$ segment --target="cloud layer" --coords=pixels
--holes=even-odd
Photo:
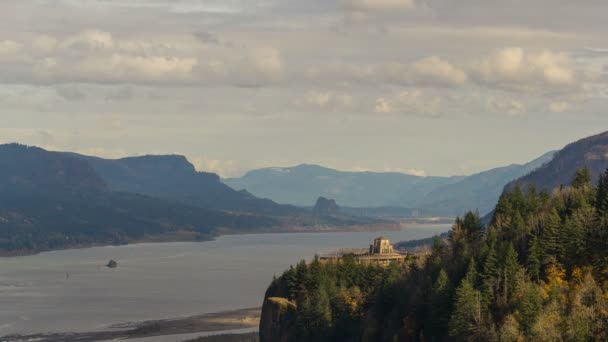
[[[231,175],[255,166],[319,163],[344,169],[358,167],[374,170],[424,170],[429,174],[465,173],[513,162],[522,162],[577,137],[608,127],[605,111],[608,100],[607,1],[514,0],[508,4],[495,0],[204,0],[147,0],[143,1],[93,0],[22,1],[6,0],[0,15],[0,98],[3,139],[109,155],[178,152],[190,155],[201,167]],[[477,134],[486,134],[504,147],[500,152],[477,143]],[[479,156],[464,165],[447,147]],[[558,133],[555,138],[537,138],[548,126]],[[472,140],[447,140],[454,131]],[[537,150],[517,145],[525,142]],[[516,136],[524,136],[515,143],[511,139]]]

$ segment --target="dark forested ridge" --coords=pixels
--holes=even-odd
[[[608,170],[599,178],[597,187],[592,185],[591,171],[582,168],[569,177],[571,186],[552,191],[537,191],[533,185],[525,191],[517,187],[501,196],[489,226],[483,227],[478,214],[470,212],[455,222],[447,240],[437,238],[429,254],[414,257],[404,264],[384,268],[361,265],[347,259],[339,264],[301,263],[273,281],[266,294],[260,327],[261,341],[442,341],[457,340],[482,341],[608,341]]]
[[[194,167],[184,156],[176,155],[151,155],[118,159],[105,159],[69,153],[68,155],[87,161],[95,171],[107,184],[109,188],[114,191],[137,193],[169,199],[200,207],[238,212],[252,212],[273,215],[301,214],[303,210],[287,205],[280,205],[270,200],[258,198],[245,191],[237,191],[222,183],[217,174],[196,171]]]
[[[525,189],[530,185],[534,185],[539,189],[546,189],[550,190],[558,188],[563,185],[568,185],[574,172],[580,168],[588,168],[591,174],[593,183],[597,184],[600,176],[608,166],[608,131],[600,134],[586,138],[570,144],[555,154],[554,158],[549,162],[525,176],[514,181],[506,186],[507,191],[511,191],[517,186]]]
[[[169,236],[173,239],[201,239],[210,238],[218,228],[227,227],[243,230],[274,226],[280,223],[277,219],[266,216],[250,214],[237,214],[191,206],[135,193],[113,192],[87,162],[61,153],[49,152],[39,148],[12,144],[0,146],[0,254],[24,253],[68,247],[84,246],[94,244],[116,244],[156,237]]]
[[[289,229],[294,226],[315,229],[320,225],[338,227],[353,225],[377,224],[380,220],[345,216],[317,216],[302,209],[279,205],[271,201],[258,199],[243,192],[237,192],[220,183],[217,175],[198,173],[183,157],[173,156],[130,158],[124,160],[110,161],[58,152],[51,152],[38,148],[16,144],[0,145],[0,255],[28,253],[61,248],[87,246],[98,244],[120,244],[135,241],[155,241],[208,239],[223,231],[248,232]]]

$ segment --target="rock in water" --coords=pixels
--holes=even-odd
[[[117,268],[118,266],[117,262],[113,260],[111,260],[107,263],[106,267],[111,268]]]

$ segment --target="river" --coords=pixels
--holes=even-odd
[[[448,230],[450,225],[438,224],[434,225],[412,225],[402,231],[372,232],[265,234],[223,236],[209,242],[156,243],[101,247],[46,252],[36,255],[0,259],[0,336],[15,333],[30,333],[101,330],[112,324],[183,316],[260,306],[266,288],[274,275],[280,275],[286,268],[304,258],[309,259],[315,254],[324,254],[340,248],[365,248],[377,235],[383,235],[395,242],[429,237]],[[118,261],[118,268],[110,269],[103,266],[111,259]]]

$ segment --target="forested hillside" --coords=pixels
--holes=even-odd
[[[301,214],[305,211],[289,205],[280,205],[270,200],[258,198],[245,191],[237,191],[222,183],[217,174],[197,171],[194,167],[183,155],[151,155],[118,159],[106,159],[70,153],[65,154],[88,162],[96,173],[105,181],[111,191],[138,193],[177,201],[190,205],[211,209],[272,215],[280,215]]]
[[[601,174],[608,168],[608,131],[600,134],[582,139],[568,145],[563,149],[556,153],[552,160],[527,175],[512,182],[506,188],[510,191],[517,187],[526,188],[530,185],[534,184],[538,189],[545,189],[552,190],[569,184],[572,175],[578,168],[588,168],[590,172],[593,184],[597,184]]]
[[[277,219],[261,215],[231,213],[201,208],[134,193],[112,192],[87,162],[64,154],[16,144],[0,145],[0,254],[29,253],[60,248],[87,246],[97,244],[118,244],[149,239],[179,239],[183,240],[208,239],[215,235],[219,228],[229,228],[246,231],[275,226],[281,224]]]
[[[176,241],[209,239],[223,232],[260,232],[264,231],[333,229],[351,226],[386,224],[382,220],[329,212],[320,215],[308,210],[277,204],[271,201],[257,198],[245,192],[238,192],[221,183],[217,175],[197,172],[185,158],[180,156],[154,156],[109,160],[67,153],[47,151],[40,148],[16,144],[0,145],[0,255],[30,253],[61,248],[128,243],[138,241]]]
[[[501,196],[490,225],[483,227],[477,214],[470,212],[461,219],[457,219],[447,240],[437,239],[430,254],[413,257],[405,264],[383,268],[359,265],[348,259],[339,264],[301,263],[274,280],[267,291],[260,330],[261,341],[445,341],[449,340],[492,341],[608,341],[608,170],[603,174],[597,187],[593,187],[589,169],[581,169],[571,176],[571,186],[551,192],[537,191],[534,185],[524,190],[517,187]]]

